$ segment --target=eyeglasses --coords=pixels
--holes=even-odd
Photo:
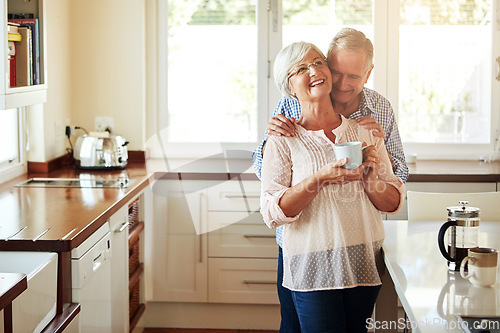
[[[309,73],[310,69],[311,66],[316,69],[326,66],[326,60],[324,59],[319,59],[307,65],[302,65],[298,68],[297,68],[288,75],[287,79],[289,79],[294,75],[296,75],[301,76]]]

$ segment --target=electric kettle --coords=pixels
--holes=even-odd
[[[455,206],[447,207],[448,213],[448,221],[441,226],[438,235],[438,243],[441,254],[448,260],[448,269],[455,271],[459,271],[461,262],[468,254],[468,250],[478,246],[479,228],[480,220],[479,215],[480,209],[475,207],[467,207],[468,201],[460,201],[460,206]],[[448,230],[447,246],[445,246],[445,235]]]
[[[78,137],[75,146],[74,153],[75,167],[83,169],[124,169],[127,165],[128,157],[127,144],[130,143],[120,136],[109,135],[105,137],[94,135],[85,135]]]

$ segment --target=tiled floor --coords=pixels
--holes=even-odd
[[[211,329],[187,329],[167,328],[146,328],[143,333],[276,333],[279,331],[261,330],[233,330]]]

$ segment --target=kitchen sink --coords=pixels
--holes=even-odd
[[[66,187],[87,188],[126,188],[133,182],[126,177],[121,177],[116,179],[94,178],[31,178],[16,185],[18,187],[61,187],[68,188]]]

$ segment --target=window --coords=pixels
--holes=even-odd
[[[373,7],[372,0],[360,0],[356,1],[344,0],[331,1],[317,0],[313,3],[309,1],[305,1],[283,0],[283,10],[282,41],[282,47],[298,41],[307,41],[315,44],[327,55],[329,44],[336,33],[343,27],[347,26],[355,28],[363,32],[369,38],[373,41]],[[373,80],[370,80],[366,86],[373,87]]]
[[[500,49],[492,40],[498,39],[500,19],[493,19],[496,5],[492,0],[355,0],[156,0],[169,2],[167,8],[157,21],[168,21],[168,42],[166,54],[159,53],[159,59],[168,59],[167,83],[168,89],[167,108],[156,112],[169,115],[163,123],[166,129],[162,139],[169,145],[176,151],[185,157],[199,157],[187,152],[189,147],[202,147],[201,143],[224,143],[252,151],[260,140],[280,95],[275,87],[272,75],[273,60],[279,50],[293,41],[304,40],[313,42],[326,52],[331,39],[342,26],[349,26],[361,30],[373,41],[375,49],[375,68],[367,86],[378,91],[390,100],[394,109],[406,152],[417,153],[424,158],[475,158],[494,154],[495,138],[500,132],[500,116],[498,112],[500,100],[491,92],[499,89],[499,84],[494,78],[497,66],[493,59]]]
[[[228,142],[257,142],[257,123],[258,49],[257,0],[192,1],[188,6],[184,1],[171,0],[169,5],[168,66],[168,142],[173,143]]]
[[[491,80],[492,5],[490,1],[424,1],[402,0],[400,10],[399,43],[399,101],[400,129],[404,142],[449,143],[471,143],[482,144],[490,142]]]

